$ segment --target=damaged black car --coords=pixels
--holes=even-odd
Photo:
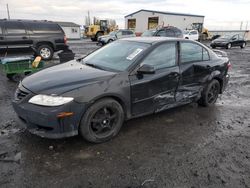
[[[171,108],[193,102],[197,102],[203,106],[209,106],[214,104],[227,85],[229,78],[228,71],[230,63],[227,57],[218,56],[215,52],[198,42],[175,38],[155,37],[142,37],[140,38],[129,38],[116,41],[95,51],[87,56],[83,58],[48,68],[31,75],[22,80],[17,88],[13,102],[14,108],[20,119],[31,133],[48,138],[60,138],[72,136],[79,134],[86,140],[90,142],[99,143],[109,140],[118,134],[125,120],[158,112]]]

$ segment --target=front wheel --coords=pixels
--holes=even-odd
[[[205,107],[213,105],[216,101],[219,95],[220,91],[220,85],[219,81],[214,79],[215,80],[212,80],[204,90],[202,93],[201,97],[198,102],[201,106],[205,106]]]
[[[118,133],[121,128],[124,121],[124,112],[122,107],[117,101],[110,98],[106,98],[98,101],[91,106],[89,108],[86,112],[82,118],[79,129],[80,134],[81,134],[84,139],[90,142],[97,143],[101,143],[109,140],[118,134]]]
[[[49,45],[41,45],[40,47],[39,45],[37,52],[38,50],[38,55],[42,57],[43,60],[48,60],[52,59],[54,51],[53,50]]]

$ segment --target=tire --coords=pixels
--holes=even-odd
[[[211,46],[213,50],[214,48],[215,50],[216,46]]]
[[[51,46],[47,45],[42,45],[38,47],[37,54],[42,57],[43,60],[51,60],[53,56],[54,52],[54,51]]]
[[[243,47],[244,49],[246,45],[245,41],[240,47],[243,49]]]
[[[226,49],[231,49],[232,45],[231,43],[228,43],[226,47]]]
[[[185,37],[185,39],[190,39],[187,37]]]
[[[207,86],[204,90],[201,95],[201,97],[198,102],[199,105],[200,103],[200,105],[205,107],[212,106],[216,101],[220,92],[220,84],[218,80],[213,79]]]
[[[84,139],[90,142],[95,143],[100,143],[105,142],[117,135],[121,128],[123,124],[124,120],[124,112],[122,107],[117,101],[110,98],[106,98],[100,100],[96,102],[91,106],[88,109],[83,116],[79,127],[79,132]]]

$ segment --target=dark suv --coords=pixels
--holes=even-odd
[[[53,22],[49,21],[44,21],[22,20],[12,20],[2,19],[0,22],[0,49],[11,49],[30,48],[34,49],[37,54],[41,56],[44,60],[48,60],[52,58],[55,51],[63,50],[67,47],[66,42],[66,38],[64,32],[61,27],[57,24]]]
[[[176,27],[170,26],[166,26],[168,27],[164,27],[160,29],[159,29],[155,32],[154,32],[153,36],[168,37],[184,38],[183,37],[183,32],[179,29]]]

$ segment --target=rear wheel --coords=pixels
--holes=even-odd
[[[217,79],[216,81],[215,79],[213,80],[212,80],[204,90],[202,93],[201,97],[198,102],[201,105],[206,107],[209,106],[213,105],[216,101],[220,92],[220,84]]]
[[[39,46],[37,51],[38,55],[42,57],[43,60],[48,60],[52,59],[54,52],[52,48],[53,47],[51,47],[48,45],[42,45],[40,46]]]
[[[84,139],[90,142],[97,143],[101,143],[109,140],[118,134],[119,131],[123,123],[124,119],[124,114],[122,106],[116,101],[110,98],[106,98],[101,100],[100,100],[93,104],[86,112],[82,118],[79,129],[80,134],[81,134]]]
[[[242,49],[245,48],[246,44],[245,41],[241,46]]]

